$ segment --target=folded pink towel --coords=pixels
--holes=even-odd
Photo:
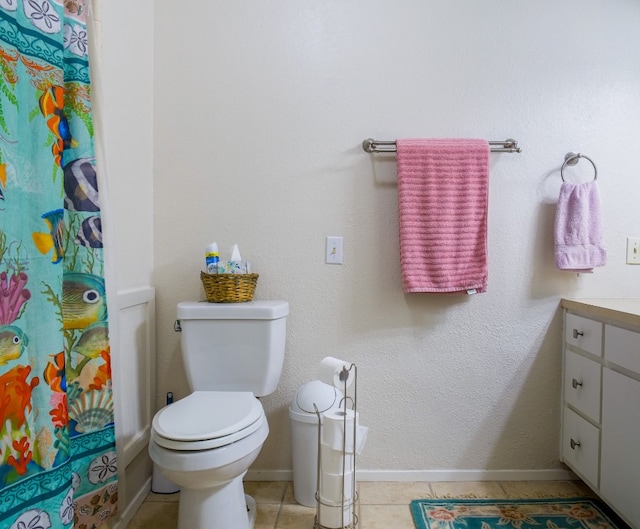
[[[472,139],[436,139],[420,140],[397,140],[400,251],[402,276],[404,292],[480,293],[487,289],[487,219],[489,156],[490,149],[487,141]]]
[[[603,233],[600,197],[597,182],[593,180],[582,184],[575,184],[564,181],[561,187],[557,206],[555,222],[555,255],[556,265],[558,269],[586,273],[593,273],[593,267],[606,265],[606,251],[603,245]]]

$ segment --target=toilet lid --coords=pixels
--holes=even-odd
[[[156,434],[166,439],[183,442],[200,441],[223,438],[241,431],[249,427],[262,417],[264,412],[261,404],[252,392],[219,392],[198,391],[160,410],[153,419],[153,428]]]

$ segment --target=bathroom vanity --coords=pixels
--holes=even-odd
[[[640,529],[640,299],[563,299],[561,303],[564,318],[561,459],[634,529]]]

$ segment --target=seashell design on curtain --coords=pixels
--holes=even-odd
[[[108,318],[106,301],[100,200],[95,163],[85,0],[0,0],[0,527],[11,529],[97,528],[117,512],[117,479]]]

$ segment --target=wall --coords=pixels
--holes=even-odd
[[[153,256],[153,29],[153,0],[147,0],[131,3],[124,0],[94,1],[102,15],[101,34],[101,87],[103,92],[106,169],[108,173],[111,205],[113,211],[114,251],[117,259],[116,278],[118,289],[136,288],[140,286],[149,286],[152,282]]]
[[[155,410],[155,312],[152,282],[153,254],[153,142],[153,75],[153,1],[145,0],[133,3],[122,0],[94,0],[92,4],[94,15],[90,29],[92,40],[92,68],[96,147],[100,181],[107,256],[107,284],[110,318],[110,336],[114,384],[119,481],[119,516],[111,526],[125,527],[150,489],[152,465],[146,450],[152,416]]]
[[[358,467],[373,476],[394,479],[442,470],[558,470],[561,334],[560,297],[640,296],[639,267],[624,265],[626,235],[640,235],[637,144],[640,137],[640,3],[630,0],[569,0],[562,2],[367,0],[206,2],[197,0],[179,11],[167,2],[155,5],[154,128],[154,283],[157,287],[158,345],[158,405],[168,390],[183,398],[188,392],[173,324],[177,301],[204,298],[199,279],[205,245],[215,239],[224,252],[235,242],[260,274],[256,298],[289,300],[287,359],[278,391],[263,400],[272,432],[253,470],[274,474],[291,469],[288,406],[298,387],[316,377],[316,366],[328,354],[356,362],[359,369],[359,410],[371,433]],[[397,193],[394,158],[364,154],[360,143],[367,137],[481,137],[493,140],[517,138],[522,154],[492,154],[489,217],[489,292],[471,297],[402,294],[399,268],[397,226]],[[554,268],[552,233],[561,165],[568,150],[587,153],[599,166],[609,263],[592,275],[561,272]],[[324,239],[328,234],[345,236],[345,264],[324,265]],[[575,178],[590,178],[590,166],[584,161],[572,173]]]

